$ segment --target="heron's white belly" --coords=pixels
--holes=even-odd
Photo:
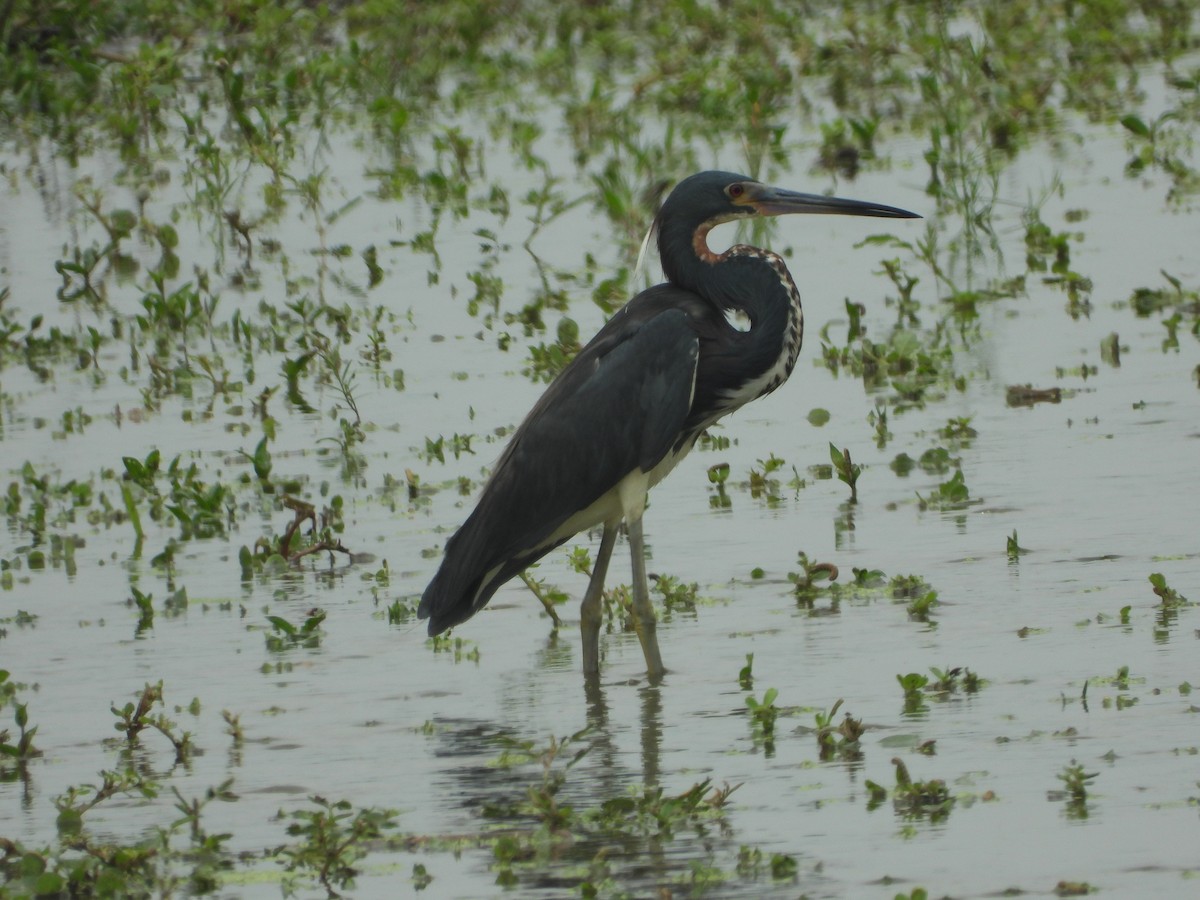
[[[551,536],[546,545],[556,544],[580,532],[605,523],[616,523],[623,519],[627,521],[640,518],[644,511],[648,491],[665,478],[691,450],[692,443],[688,442],[677,452],[668,453],[650,472],[634,470],[589,506],[568,518]]]

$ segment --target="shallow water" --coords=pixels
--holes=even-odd
[[[844,296],[864,304],[868,336],[882,341],[896,317],[879,264],[899,250],[856,243],[882,230],[915,241],[923,225],[823,218],[778,221],[768,244],[784,250],[806,302],[807,344],[790,383],[721,424],[730,446],[695,450],[654,493],[646,521],[651,571],[700,585],[694,609],[660,609],[659,636],[668,673],[661,686],[647,685],[637,638],[615,627],[602,637],[602,679],[589,688],[580,675],[577,601],[586,583],[557,551],[535,573],[570,594],[559,633],[520,581],[505,586],[482,614],[454,631],[462,647],[435,651],[416,621],[388,625],[386,606],[416,600],[509,430],[544,388],[521,374],[529,341],[516,326],[487,327],[464,308],[473,289],[463,273],[481,265],[479,228],[512,229],[481,212],[440,226],[441,280],[428,284],[429,260],[403,246],[429,213],[419,204],[369,196],[370,155],[348,138],[323,157],[337,193],[361,202],[319,234],[301,215],[272,232],[294,258],[342,242],[356,250],[348,260],[303,264],[304,293],[364,311],[378,304],[397,317],[387,336],[394,358],[376,373],[359,356],[361,333],[341,349],[358,367],[355,395],[366,433],[353,466],[330,439],[346,410],[332,386],[305,383],[309,413],[275,396],[274,476],[300,479],[306,500],[345,499],[343,540],[357,558],[314,556],[286,571],[242,578],[238,549],[282,531],[291,516],[256,486],[248,458],[262,434],[247,408],[262,387],[281,384],[282,354],[258,354],[256,383],[224,398],[194,379],[192,397],[171,394],[143,414],[142,375],[123,377],[128,343],[106,345],[95,370],[57,364],[48,382],[12,361],[3,369],[3,475],[19,483],[26,460],[55,484],[88,479],[118,507],[122,456],[183,455],[209,482],[246,480],[228,537],[179,542],[171,575],[151,562],[178,530],[168,515],[136,546],[130,524],[58,520],[48,531],[82,538],[73,565],[28,566],[29,534],[11,514],[1,554],[14,568],[0,600],[3,657],[45,754],[0,785],[0,834],[36,847],[55,841],[55,796],[128,764],[165,785],[157,800],[117,798],[86,814],[90,834],[125,842],[176,819],[168,784],[190,798],[231,777],[237,801],[206,806],[205,827],[253,854],[288,840],[276,813],[306,808],[310,794],[395,810],[410,847],[375,850],[361,864],[361,896],[410,892],[413,862],[429,869],[428,896],[473,897],[501,892],[488,835],[534,828],[522,805],[543,776],[538,761],[499,765],[506,739],[546,744],[581,731],[552,768],[566,773],[558,800],[581,812],[633,791],[682,792],[705,779],[737,786],[720,822],[679,825],[672,839],[593,833],[556,844],[517,872],[521,897],[573,894],[603,849],[615,889],[643,897],[662,887],[721,896],[890,897],[923,884],[936,896],[993,896],[1009,889],[1046,895],[1060,882],[1087,882],[1109,896],[1189,897],[1197,872],[1198,734],[1191,684],[1200,683],[1195,606],[1163,607],[1147,578],[1157,571],[1185,597],[1200,600],[1198,366],[1194,309],[1169,348],[1160,314],[1137,318],[1126,302],[1137,287],[1163,287],[1162,269],[1193,291],[1200,282],[1196,211],[1167,205],[1163,178],[1125,179],[1126,146],[1115,127],[1079,124],[1067,150],[1032,149],[1003,174],[995,228],[999,248],[977,261],[977,284],[1025,271],[1021,206],[1058,174],[1064,190],[1040,212],[1047,225],[1084,235],[1071,244],[1072,268],[1093,280],[1089,310],[1073,317],[1063,292],[1031,276],[1018,296],[979,303],[978,334],[952,343],[962,388],[888,417],[893,436],[880,448],[865,417],[893,394],[821,366],[821,332],[844,344]],[[69,328],[106,327],[109,317],[53,300],[61,249],[100,238],[66,188],[83,173],[106,182],[120,167],[101,155],[80,171],[10,155],[0,247],[10,313]],[[543,264],[572,272],[588,247],[600,277],[624,262],[606,227],[584,203],[533,242]],[[180,764],[162,736],[148,732],[128,751],[110,712],[161,679],[168,716],[195,737],[196,754]],[[924,194],[919,145],[897,150],[892,172],[867,172],[837,192],[935,214]],[[940,821],[869,803],[868,780],[893,789],[897,756],[916,780],[942,779],[957,802]],[[973,502],[959,509],[921,508],[953,472],[894,474],[889,463],[942,445],[958,459]],[[939,593],[928,623],[913,619],[887,589],[851,590],[854,568],[920,576]],[[977,693],[927,694],[920,709],[906,711],[896,675],[965,666],[984,680]],[[866,725],[859,756],[822,761],[812,724],[836,703]],[[510,313],[536,292],[540,272],[518,229],[496,264]],[[225,286],[217,319],[283,300],[285,266],[263,257],[257,287]],[[842,592],[798,604],[790,581],[799,551],[840,567]],[[752,652],[755,698],[776,687],[780,712],[772,747],[754,734],[737,674]],[[313,607],[326,612],[319,647],[270,651],[268,613],[299,623]],[[228,896],[275,896],[278,866],[263,860],[229,876]],[[828,462],[830,441],[865,466],[853,507],[845,484],[809,471]],[[776,503],[751,496],[748,473],[771,453],[783,459]],[[535,183],[514,158],[492,148],[487,174],[517,194]],[[1074,760],[1096,776],[1074,817],[1056,778]],[[794,858],[794,877],[736,868],[741,847]],[[584,337],[604,320],[584,288],[563,279]],[[1007,385],[1062,388],[1062,402],[1008,407]],[[428,460],[425,439],[473,433],[472,454]],[[923,329],[947,313],[930,275],[918,272]],[[385,280],[364,294],[358,250],[377,244]],[[730,464],[729,509],[714,509],[707,468]],[[155,596],[154,626],[139,633],[129,585]],[[109,281],[116,315],[136,314],[141,288]],[[826,187],[799,162],[771,179],[802,190]],[[212,255],[200,229],[180,228],[184,260]],[[937,430],[964,416],[978,435],[956,443]],[[80,407],[93,417],[82,433],[64,433],[62,415]],[[1119,366],[1101,361],[1100,342],[1115,331],[1123,348]],[[610,583],[629,579],[623,541],[610,568]],[[226,735],[221,710],[240,716],[244,745]],[[188,608],[172,616],[162,599],[186,586]],[[703,162],[738,169],[736,147]],[[426,489],[413,501],[403,488],[407,468]],[[1005,541],[1015,530],[1028,553],[1010,560]],[[823,428],[806,420],[814,406],[833,413]],[[393,367],[405,370],[403,392],[384,382]],[[238,350],[216,348],[240,379]],[[386,559],[390,583],[371,579]],[[562,178],[573,170],[560,141]]]

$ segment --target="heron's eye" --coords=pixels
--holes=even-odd
[[[736,199],[743,195],[745,191],[745,186],[739,183],[736,183],[729,186],[726,190],[727,195],[732,199]]]

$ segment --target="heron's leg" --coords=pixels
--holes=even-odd
[[[632,560],[633,588],[632,617],[646,659],[648,675],[653,679],[661,677],[665,670],[662,663],[656,637],[656,617],[650,600],[645,565],[642,519],[638,516],[627,522],[628,535]]]
[[[617,535],[618,523],[605,523],[600,545],[589,583],[581,605],[581,627],[583,658],[583,670],[585,674],[594,674],[599,672],[599,661],[598,640],[602,619],[602,595],[607,569]]]

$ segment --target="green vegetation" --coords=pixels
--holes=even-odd
[[[774,754],[775,725],[779,714],[779,709],[774,702],[778,695],[777,689],[771,687],[765,691],[761,700],[752,695],[745,697],[745,703],[750,715],[751,732],[756,744],[761,743],[765,753],[769,756]]]
[[[891,792],[893,807],[898,817],[905,821],[926,821],[939,824],[947,818],[955,803],[955,799],[942,779],[932,779],[925,781],[913,781],[906,765],[898,756],[891,759],[895,772],[895,785]],[[875,809],[888,797],[887,789],[874,782],[867,781],[869,795],[868,808]]]
[[[851,781],[866,784],[869,810],[891,798],[900,831],[855,832],[867,855],[946,817],[957,801],[943,780],[913,781],[897,758],[894,788],[872,783],[895,745],[938,755],[955,790],[994,753],[1076,736],[1077,715],[1157,716],[1153,752],[1188,760],[1197,750],[1174,722],[1195,718],[1190,685],[1147,660],[1145,646],[1173,664],[1195,627],[1195,551],[1186,527],[1193,391],[1199,382],[1200,290],[1186,252],[1156,254],[1155,237],[1193,230],[1200,193],[1200,23],[1186,2],[803,4],[764,0],[693,4],[255,0],[0,0],[0,445],[3,449],[0,641],[0,879],[5,897],[237,895],[244,879],[274,880],[286,894],[370,892],[397,879],[417,891],[483,875],[465,889],[558,890],[587,897],[835,892],[846,887],[821,846],[751,846],[724,767],[815,815]],[[422,581],[528,402],[645,280],[637,254],[658,203],[676,177],[715,165],[768,181],[911,206],[926,218],[903,232],[881,220],[827,244],[798,229],[756,221],[741,234],[785,256],[806,302],[806,354],[767,426],[747,413],[702,436],[692,482],[661,504],[664,528],[701,518],[694,551],[659,543],[653,586],[673,670],[661,692],[617,681],[576,689],[575,603],[592,562],[583,537],[525,576],[549,616],[527,676],[512,674],[521,651],[488,627],[426,639],[416,616]],[[404,736],[429,743],[413,767],[448,813],[426,832],[417,788],[360,763]],[[969,667],[968,634],[1000,651],[1015,631],[1031,652],[996,692]],[[1072,760],[1051,794],[1071,826],[1095,808],[1094,773]],[[1039,667],[1048,642],[1082,633],[1103,659],[1081,673]],[[626,651],[629,591],[611,580],[603,602],[606,654]],[[1129,470],[1088,481],[1095,508],[1060,499],[1118,443]],[[1136,802],[1156,814],[1195,805],[1193,778]],[[1153,511],[1152,528],[1105,492],[1132,477]],[[761,548],[748,580],[722,562],[724,541]],[[1093,547],[1063,539],[1097,514],[1121,523]],[[527,736],[579,712],[593,729],[547,740]],[[1112,878],[1109,870],[1060,881],[1055,893],[1076,896]],[[502,709],[481,709],[457,677],[505,697]],[[1145,226],[1148,247],[1125,245],[1124,216]],[[868,730],[833,697],[859,711],[881,696]],[[979,882],[978,893],[1053,889]],[[781,707],[775,685],[812,706]],[[729,642],[700,645],[717,620]],[[975,704],[974,726],[946,720]],[[1011,719],[1014,738],[981,733]]]
[[[834,726],[834,719],[843,702],[840,698],[828,712],[819,712],[815,714],[816,732],[820,759],[826,761],[836,758],[851,760],[862,759],[860,741],[865,729],[861,720],[855,719],[847,712],[842,722]]]
[[[1069,819],[1086,819],[1089,814],[1089,789],[1099,772],[1086,772],[1083,766],[1073,759],[1056,777],[1063,785],[1063,789],[1049,792],[1048,799],[1065,801],[1065,813]]]

